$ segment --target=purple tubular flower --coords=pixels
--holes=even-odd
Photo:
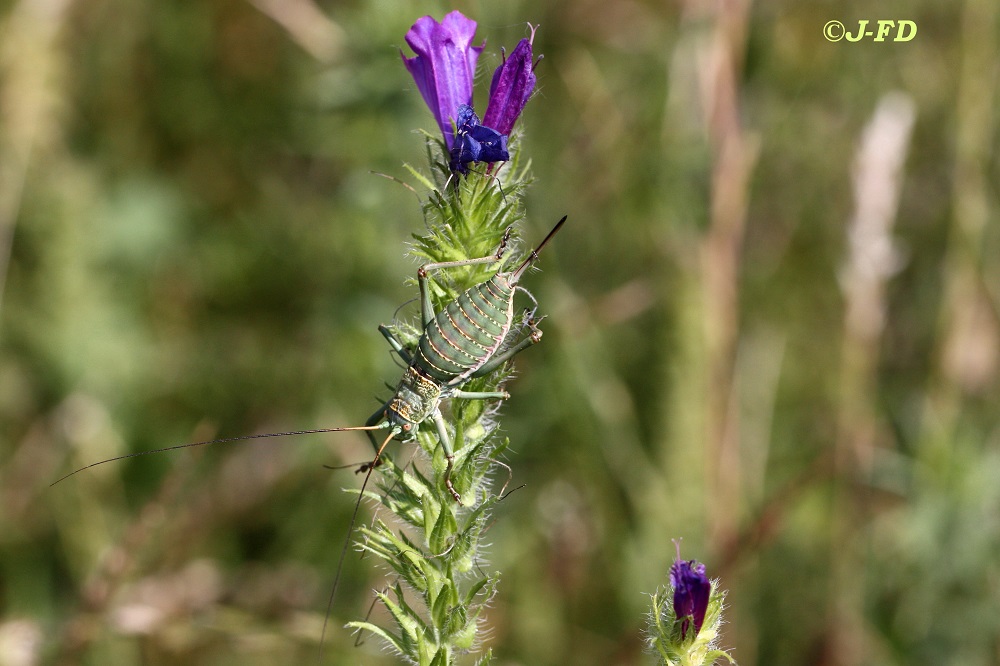
[[[670,582],[674,590],[673,603],[676,618],[681,621],[681,639],[685,638],[689,627],[693,626],[693,637],[697,636],[703,624],[710,596],[711,585],[705,573],[705,565],[692,560],[688,561],[680,561],[678,544],[678,556],[670,569]]]
[[[533,59],[532,44],[534,33],[533,28],[531,38],[522,39],[511,53],[496,70],[492,80],[487,108],[481,123],[503,135],[509,135],[517,119],[521,113],[533,91],[536,83],[536,77],[533,71]]]
[[[416,21],[404,38],[416,54],[411,59],[400,53],[405,65],[435,117],[444,136],[448,150],[452,150],[454,138],[452,124],[461,105],[471,103],[476,62],[484,46],[471,46],[477,23],[454,10],[439,23],[430,16],[425,16]]]

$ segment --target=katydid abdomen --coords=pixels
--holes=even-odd
[[[514,285],[510,284],[506,275],[498,273],[491,279],[467,290],[435,316],[425,329],[420,339],[418,349],[413,361],[414,366],[442,384],[447,384],[475,372],[495,354],[510,330],[514,315]]]

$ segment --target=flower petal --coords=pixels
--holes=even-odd
[[[673,563],[670,572],[670,581],[674,591],[674,605],[675,617],[682,622],[681,627],[681,638],[686,636],[689,623],[693,626],[693,636],[697,636],[703,624],[710,596],[711,584],[705,573],[705,565],[692,560],[686,562],[679,559]]]
[[[408,59],[400,52],[405,65],[435,117],[450,151],[454,140],[452,123],[456,116],[460,105],[471,104],[474,77],[477,60],[483,48],[470,46],[476,31],[476,22],[453,10],[439,24],[432,16],[425,16],[416,21],[406,35],[406,41],[417,55]]]
[[[496,70],[492,80],[489,99],[486,112],[483,118],[483,124],[505,135],[509,134],[531,95],[536,83],[536,77],[533,71],[533,56],[531,39],[525,38],[520,41],[512,52]]]

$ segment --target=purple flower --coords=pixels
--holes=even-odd
[[[703,624],[710,596],[711,585],[705,574],[705,565],[692,560],[683,562],[680,558],[679,545],[677,544],[677,557],[670,570],[670,581],[674,591],[673,601],[675,616],[681,623],[681,639],[685,638],[688,628],[693,625],[693,637],[697,636]]]
[[[521,113],[533,91],[536,83],[536,77],[533,71],[533,59],[532,44],[535,30],[533,27],[531,38],[522,39],[511,53],[496,70],[491,83],[489,100],[482,124],[495,130],[501,135],[509,135],[517,119]]]
[[[471,46],[477,23],[454,10],[439,23],[430,16],[425,16],[416,21],[406,35],[405,39],[415,53],[415,57],[407,58],[401,53],[404,63],[429,107],[434,115],[443,134],[449,152],[454,144],[453,123],[457,118],[458,108],[464,104],[471,105],[474,75],[478,58],[484,47]]]

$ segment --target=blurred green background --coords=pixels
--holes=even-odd
[[[535,22],[540,88],[523,117],[523,149],[536,166],[524,238],[537,241],[563,213],[571,219],[527,283],[546,313],[544,343],[521,356],[502,424],[512,441],[512,488],[491,529],[490,566],[503,572],[485,636],[500,664],[639,664],[648,594],[666,582],[676,539],[730,591],[723,641],[741,664],[1000,664],[1000,164],[997,157],[1000,13],[994,0],[887,2],[465,2],[454,4],[298,0],[4,0],[0,27],[0,664],[311,664],[353,499],[354,475],[322,466],[362,461],[371,453],[364,438],[347,434],[229,444],[108,464],[48,487],[75,467],[113,456],[207,438],[362,423],[399,373],[376,326],[416,294],[404,243],[423,223],[413,194],[371,170],[406,179],[402,163],[423,164],[423,139],[412,130],[434,124],[398,57],[404,34],[416,17],[459,9],[479,21],[478,41],[487,38],[475,101],[483,111],[488,73]],[[327,632],[327,663],[392,664],[374,639],[357,648],[342,624],[365,614],[384,573],[352,554]],[[919,30],[909,42],[828,42],[821,31],[832,20],[911,19]]]

